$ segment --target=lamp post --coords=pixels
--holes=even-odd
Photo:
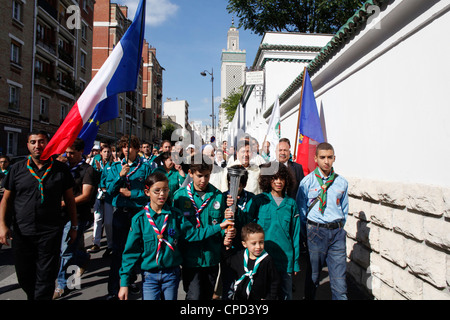
[[[210,115],[212,118],[212,136],[215,136],[215,128],[214,103],[214,87],[213,82],[214,84],[213,68],[211,72],[211,73],[206,70],[205,70],[202,72],[200,74],[205,77],[207,74],[207,73],[211,76],[212,88],[212,114]]]

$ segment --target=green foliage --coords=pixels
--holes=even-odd
[[[236,15],[239,19],[239,23],[238,27],[243,27],[252,31],[256,34],[261,35],[269,31],[280,31],[311,33],[336,33],[347,21],[362,5],[366,1],[362,0],[229,0],[227,7],[228,12]]]
[[[174,130],[176,130],[176,128],[173,124],[168,121],[162,121],[162,140],[167,140],[171,141],[171,137]]]
[[[220,106],[220,108],[224,109],[225,115],[228,122],[232,121],[240,100],[243,93],[243,88],[241,85],[241,87],[234,91],[230,93],[228,97],[224,99],[223,103]]]

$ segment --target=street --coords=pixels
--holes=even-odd
[[[79,289],[75,289],[68,294],[58,300],[105,300],[107,293],[107,286],[109,271],[110,257],[102,258],[106,244],[106,238],[102,238],[102,250],[96,253],[91,254],[91,258],[85,272],[81,277]],[[14,267],[12,252],[11,247],[3,246],[0,255],[0,300],[26,300],[26,296],[23,290],[19,287]],[[303,299],[304,275],[305,266],[304,259],[301,259],[301,271],[298,275],[294,277],[294,287],[293,300],[299,300]],[[326,267],[322,273],[320,285],[317,291],[317,300],[331,300],[331,295],[328,276]],[[364,300],[368,299],[363,293],[349,283],[348,288],[348,300]],[[85,234],[85,243],[88,248],[92,243],[92,227]],[[185,295],[182,286],[182,281],[178,291],[178,300],[185,300]],[[141,300],[141,294],[135,294],[129,293],[129,300]],[[137,281],[140,285],[140,274]]]

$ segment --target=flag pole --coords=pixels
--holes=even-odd
[[[144,13],[143,17],[141,19],[140,34],[139,38],[140,42],[139,59],[140,61],[142,59],[143,39],[143,30],[145,25],[144,23],[145,19],[146,5],[146,0],[143,0],[143,7],[142,9]],[[130,125],[129,140],[127,150],[127,158],[126,160],[128,164],[129,156],[129,152],[130,148],[132,131],[133,121],[133,108],[131,108],[131,116]],[[136,83],[135,93],[136,95],[136,102],[138,96],[137,92],[138,88],[138,81]],[[137,73],[137,81],[138,79],[139,81],[139,76],[140,64],[139,62],[139,69]]]
[[[294,158],[295,160],[297,155],[296,155],[298,147],[298,137],[301,114],[302,104],[303,95],[305,80],[305,76],[307,68],[305,65],[303,73],[302,86],[300,100],[299,108],[297,125],[296,136],[295,140],[296,146],[294,150]]]

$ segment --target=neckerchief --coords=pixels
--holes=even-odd
[[[173,251],[174,251],[174,249],[170,243],[165,239],[164,240],[163,235],[167,226],[168,218],[168,214],[165,214],[163,225],[160,232],[158,229],[150,214],[150,204],[147,204],[144,208],[146,212],[146,215],[148,219],[150,224],[157,235],[158,243],[156,258],[156,263],[159,264],[158,260],[162,243],[166,243],[169,248]]]
[[[74,166],[75,167],[70,168],[70,165],[68,161],[67,164],[69,166],[70,170],[71,173],[74,178],[75,178],[75,172],[78,168],[78,167],[82,165],[85,161],[83,158],[79,163]]]
[[[129,179],[129,177],[137,171],[140,166],[142,161],[140,157],[137,157],[138,161],[138,163],[136,167],[135,167],[133,171],[129,172],[126,176],[126,181],[128,189],[131,189],[131,183]],[[125,157],[122,161],[122,165],[124,165]]]
[[[31,166],[30,167],[31,156],[29,156],[28,159],[27,163],[27,167],[31,174],[38,180],[39,184],[39,188],[41,196],[41,205],[44,201],[44,197],[43,182],[46,176],[47,176],[51,169],[53,164],[53,158],[51,158],[51,161],[49,166],[42,177],[43,178],[39,178],[39,177],[35,172]]]
[[[327,194],[327,190],[332,183],[333,183],[335,178],[335,174],[333,168],[331,168],[331,172],[329,178],[326,183],[323,183],[318,167],[317,166],[314,172],[317,179],[320,185],[321,189],[320,193],[319,194],[319,212],[323,214],[323,212],[326,206]]]
[[[245,273],[241,276],[241,278],[236,281],[234,285],[234,290],[236,291],[238,285],[247,277],[249,277],[249,282],[246,289],[247,297],[248,298],[250,294],[251,290],[254,280],[253,281],[253,276],[257,271],[260,263],[264,258],[268,256],[267,252],[263,251],[261,255],[256,259],[254,267],[252,270],[248,270],[248,259],[249,253],[247,248],[244,253],[244,269]]]
[[[187,192],[191,202],[192,202],[193,205],[196,212],[195,214],[197,222],[196,228],[198,228],[201,226],[199,218],[199,215],[207,205],[208,204],[211,197],[208,198],[204,201],[199,210],[194,200],[191,190],[193,187],[193,183],[187,185]]]
[[[7,175],[9,171],[8,169],[4,169],[6,170],[1,170],[4,175]]]
[[[239,208],[242,212],[245,208],[246,204],[248,200],[248,195],[247,191],[243,190],[244,194],[243,202],[240,206],[237,202],[238,209]]]

